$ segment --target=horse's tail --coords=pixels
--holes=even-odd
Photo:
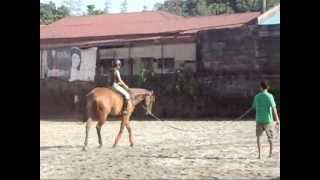
[[[83,114],[82,118],[82,122],[84,123],[87,122],[88,118],[88,115],[86,107],[87,107],[87,96],[86,98],[85,96],[84,100],[83,104],[84,102],[82,113],[83,111],[82,116]]]
[[[82,121],[83,123],[87,122],[89,118],[93,119],[97,115],[95,115],[98,107],[97,104],[97,103],[93,95],[92,94],[88,94],[85,98],[84,103],[83,117]]]

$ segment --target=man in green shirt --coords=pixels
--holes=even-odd
[[[256,111],[256,132],[257,140],[258,154],[258,158],[261,159],[261,147],[260,138],[264,131],[265,131],[268,138],[268,141],[270,146],[269,157],[273,156],[272,155],[272,151],[273,145],[272,147],[273,131],[273,113],[276,121],[276,125],[278,128],[280,123],[279,118],[277,112],[276,106],[273,95],[272,94],[268,92],[269,86],[267,81],[262,81],[260,84],[261,92],[256,95],[254,99],[252,107],[246,111],[245,115],[246,114],[253,109],[257,110]]]

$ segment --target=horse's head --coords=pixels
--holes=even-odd
[[[144,101],[144,108],[146,111],[146,115],[152,114],[152,108],[155,101],[155,95],[153,91],[150,91],[150,92],[146,94]]]

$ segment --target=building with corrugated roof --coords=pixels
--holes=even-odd
[[[40,78],[56,77],[71,81],[77,80],[88,81],[93,81],[99,76],[107,75],[114,59],[120,59],[123,63],[122,73],[125,75],[135,75],[140,73],[142,69],[148,70],[158,73],[170,73],[180,69],[189,69],[196,72],[198,60],[201,52],[199,42],[199,33],[211,30],[218,30],[239,28],[257,24],[260,13],[256,12],[222,15],[199,17],[183,17],[160,11],[146,11],[148,12],[114,14],[100,15],[96,16],[68,17],[62,19],[56,22],[41,28],[40,41]]]

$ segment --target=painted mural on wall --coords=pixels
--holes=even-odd
[[[57,49],[43,50],[39,53],[43,54],[40,58],[40,78],[56,78],[68,81],[74,81],[78,80],[83,81],[94,81],[96,64],[96,52],[97,48],[80,49],[76,47],[70,48],[61,48]]]
[[[80,77],[81,75],[80,66],[81,68],[81,53],[80,49],[76,48],[73,48],[69,51],[71,51],[71,63],[70,76],[69,81],[73,81],[78,79],[75,77]]]
[[[64,80],[69,80],[70,78],[70,72],[72,64],[71,55],[71,49],[69,48],[65,48],[61,49],[57,49],[49,50],[47,52],[47,67],[48,65],[47,76],[50,77],[55,77],[60,78]]]

